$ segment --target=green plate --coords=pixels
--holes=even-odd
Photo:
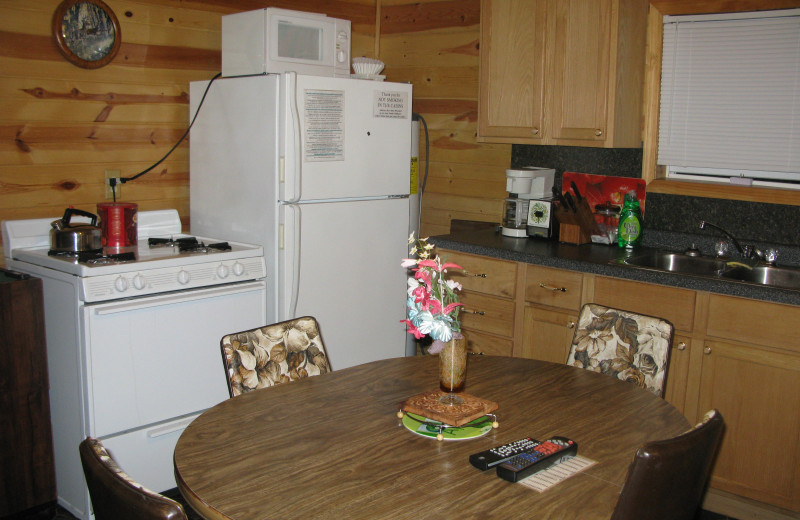
[[[449,427],[442,430],[443,440],[465,440],[484,436],[492,430],[492,421],[488,416],[483,416],[459,427]],[[438,426],[443,423],[414,414],[406,412],[402,420],[403,425],[409,430],[414,433],[422,436],[435,438],[439,432]]]

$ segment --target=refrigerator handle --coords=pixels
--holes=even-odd
[[[286,199],[288,203],[298,202],[301,197],[302,155],[302,145],[301,140],[302,136],[297,99],[297,94],[296,73],[289,71],[284,74],[286,99],[289,105],[291,115],[293,139],[294,165],[293,184],[294,184],[291,198]]]
[[[282,321],[296,318],[296,313],[300,279],[301,234],[301,207],[297,204],[287,204],[287,207],[291,208],[294,214],[292,230],[291,275],[291,296],[289,300],[289,306],[287,310],[287,315],[280,318],[281,322]]]

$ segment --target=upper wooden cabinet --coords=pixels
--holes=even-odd
[[[607,147],[641,147],[641,115],[648,2],[641,0],[481,0],[481,59],[478,141],[532,144],[550,144]]]

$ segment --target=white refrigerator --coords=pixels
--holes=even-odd
[[[262,245],[267,260],[267,314],[270,323],[307,315],[316,317],[333,370],[405,354],[406,274],[399,261],[408,255],[412,86],[408,84],[312,76],[286,73],[218,79],[211,84],[190,133],[190,210],[192,234],[220,237]],[[191,115],[197,111],[208,82],[193,82],[190,89]]]

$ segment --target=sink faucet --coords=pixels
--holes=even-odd
[[[739,252],[744,256],[749,256],[749,250],[746,252],[744,248],[740,245],[737,239],[730,233],[726,230],[721,227],[709,222],[702,220],[699,227],[702,229],[706,229],[706,226],[712,227],[720,231],[726,235],[731,241]]]
[[[741,246],[737,239],[733,235],[723,228],[712,223],[702,220],[700,223],[700,228],[705,230],[706,226],[712,227],[722,232],[729,238],[736,248],[742,255],[746,259],[754,258],[761,261],[774,266],[776,262],[778,251],[772,248],[762,251],[754,246],[749,245]]]

